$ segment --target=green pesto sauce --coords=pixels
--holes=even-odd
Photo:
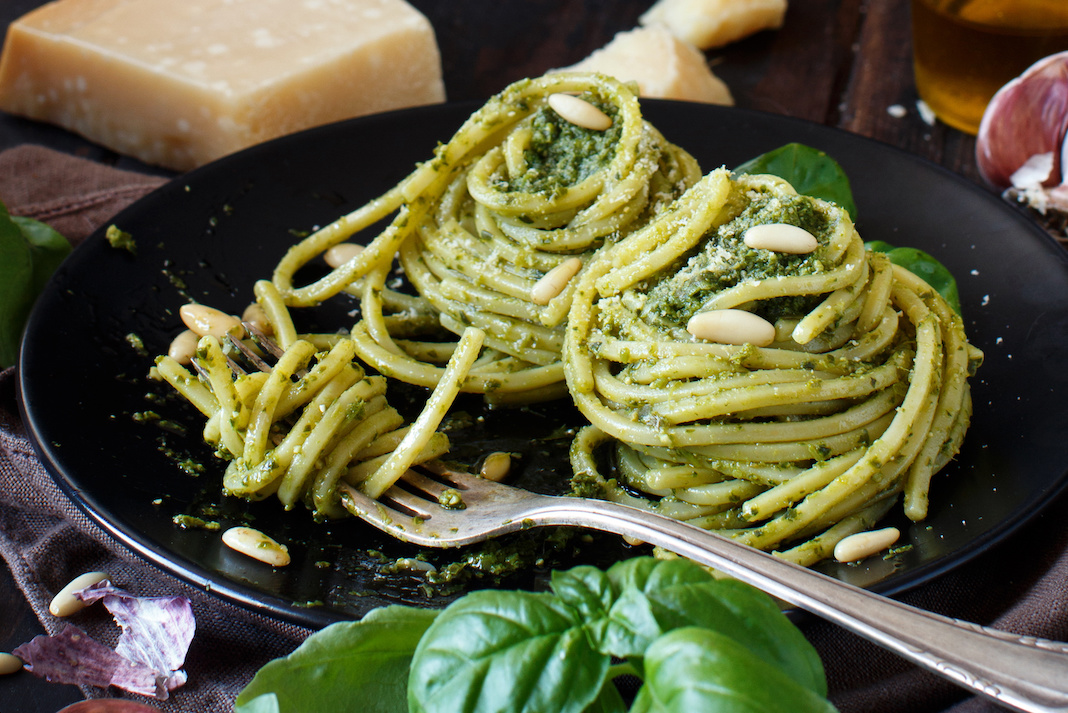
[[[146,357],[150,355],[141,337],[138,334],[130,332],[124,336],[124,340],[139,356]]]
[[[760,192],[754,195],[736,216],[707,234],[697,251],[684,258],[684,263],[663,271],[668,276],[649,287],[639,313],[646,322],[668,326],[685,325],[692,316],[704,310],[704,305],[719,292],[747,282],[771,279],[781,276],[799,276],[819,274],[826,269],[820,259],[821,249],[809,254],[795,255],[750,248],[744,242],[744,234],[751,226],[773,223],[787,223],[801,227],[817,237],[821,245],[826,245],[833,228],[829,218],[807,196],[778,196]],[[820,296],[779,298],[762,302],[759,313],[768,320],[805,314],[819,302]]]
[[[445,509],[462,510],[467,507],[463,500],[462,495],[457,489],[451,488],[447,488],[438,496],[438,504]]]
[[[555,196],[604,168],[612,159],[621,131],[615,107],[584,97],[614,119],[612,126],[604,131],[595,131],[581,127],[564,120],[548,107],[540,108],[531,118],[532,139],[524,154],[527,170],[519,177],[502,177],[496,187],[505,192],[521,192]]]
[[[217,531],[221,529],[221,524],[216,521],[209,521],[202,518],[190,515],[180,514],[174,516],[172,520],[174,524],[183,529],[202,529],[210,531]]]
[[[126,250],[132,254],[136,255],[137,251],[136,243],[131,234],[123,231],[114,225],[110,225],[106,230],[105,236],[107,241],[113,248]]]

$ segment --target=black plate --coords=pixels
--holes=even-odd
[[[44,462],[64,490],[96,521],[141,556],[186,580],[221,596],[299,623],[317,626],[396,600],[440,604],[443,597],[424,595],[413,579],[381,577],[367,548],[398,554],[397,547],[355,520],[317,525],[303,509],[283,513],[276,501],[248,504],[218,498],[218,471],[199,439],[197,418],[173,401],[157,406],[145,394],[165,392],[144,380],[151,361],[131,348],[125,335],[138,334],[150,354],[163,353],[180,327],[176,312],[188,298],[237,312],[251,300],[253,281],[267,276],[296,233],[328,222],[392,186],[454,131],[474,107],[463,105],[410,110],[327,126],[256,147],[180,177],[123,212],[113,221],[137,240],[137,256],[109,247],[99,232],[75,251],[55,276],[32,315],[21,354],[20,373],[25,419]],[[853,180],[862,237],[925,249],[945,263],[958,278],[967,330],[987,359],[973,385],[975,416],[962,453],[933,483],[930,519],[920,524],[900,522],[909,550],[890,559],[875,558],[861,566],[826,566],[834,576],[889,594],[917,585],[978,554],[1031,517],[1067,483],[1068,443],[1061,433],[1068,397],[1068,264],[1063,250],[1031,221],[986,191],[914,156],[838,130],[767,114],[685,103],[645,102],[645,115],[671,140],[692,152],[706,169],[733,165],[792,141],[821,148],[839,161]],[[567,438],[531,442],[532,435],[554,432],[560,408],[493,414],[456,434],[459,442],[526,451],[524,477],[536,487],[552,487],[545,478],[567,476],[558,455]],[[225,524],[246,520],[290,543],[294,564],[276,571],[221,547],[217,532],[174,526],[173,515],[206,513]],[[338,303],[313,311],[324,327],[347,326],[351,304]],[[150,409],[191,428],[183,437],[134,418]],[[179,469],[176,458],[188,452],[207,462],[210,471],[195,477]],[[520,584],[536,586],[544,563]],[[588,559],[601,545],[595,540],[578,559]]]

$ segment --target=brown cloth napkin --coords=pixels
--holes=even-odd
[[[194,589],[141,561],[85,517],[59,490],[37,460],[18,416],[14,369],[0,373],[0,553],[47,631],[57,630],[56,620],[47,613],[48,598],[74,573],[97,569],[116,573],[117,584],[140,594],[181,594],[192,599],[199,627],[187,660],[189,682],[160,707],[166,711],[227,711],[259,665],[296,647],[310,631],[269,619]],[[1063,497],[1001,544],[925,586],[902,595],[901,599],[921,608],[1022,634],[1068,641],[1068,497]],[[75,241],[80,241],[123,206],[159,185],[161,179],[116,170],[37,147],[23,147],[0,153],[0,197],[14,214],[29,215],[49,223]],[[823,657],[833,702],[844,713],[935,713],[986,713],[1000,708],[906,662],[856,636],[821,621],[807,620],[800,625]],[[105,641],[112,623],[104,616],[89,625],[89,633]],[[92,688],[87,697],[105,693]]]

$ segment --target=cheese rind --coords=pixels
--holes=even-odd
[[[60,125],[119,152],[177,170],[190,169],[253,144],[310,127],[355,116],[445,100],[440,58],[430,21],[403,0],[85,0],[57,0],[22,17],[10,26],[0,62],[0,110]]]
[[[660,25],[666,27],[679,38],[701,49],[720,47],[766,29],[776,29],[782,26],[787,8],[787,0],[659,0],[640,17],[639,21],[642,26]]]
[[[649,27],[618,33],[611,42],[568,69],[604,73],[626,82],[633,81],[638,84],[640,96],[729,105],[734,104],[728,86],[712,72],[704,55],[694,47],[680,40],[663,27]]]

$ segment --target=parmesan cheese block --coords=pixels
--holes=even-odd
[[[637,28],[617,34],[611,42],[568,69],[604,73],[626,82],[637,82],[641,96],[730,105],[734,104],[728,86],[712,72],[704,55],[694,47],[680,40],[663,27]]]
[[[240,149],[288,133],[349,117],[445,100],[440,58],[430,21],[403,0],[59,0],[43,6],[11,23],[0,61],[0,110],[60,125],[119,152],[177,170],[190,169]]]
[[[666,27],[679,38],[701,49],[720,47],[765,29],[776,29],[782,26],[787,8],[787,0],[659,0],[638,19],[642,26],[662,25]]]

